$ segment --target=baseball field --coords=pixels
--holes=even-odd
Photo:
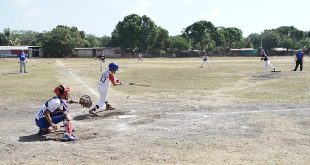
[[[264,72],[264,65],[259,57],[214,57],[209,60],[212,68],[206,66],[199,68],[202,62],[201,58],[147,58],[138,64],[137,59],[107,59],[106,63],[115,62],[119,64],[120,69],[116,76],[124,85],[111,87],[108,93],[108,101],[117,109],[112,111],[103,111],[96,117],[90,115],[87,109],[75,104],[70,105],[70,113],[73,120],[74,133],[80,140],[72,142],[61,142],[62,134],[62,128],[45,136],[37,136],[38,129],[34,121],[35,116],[41,106],[54,95],[53,90],[58,84],[65,84],[71,87],[71,98],[76,99],[85,94],[90,95],[95,104],[98,100],[97,84],[101,74],[98,61],[90,58],[54,59],[30,59],[26,66],[29,73],[19,75],[19,65],[16,59],[0,59],[0,164],[155,164],[310,164],[310,58],[305,56],[304,71],[291,71],[294,67],[293,56],[288,57],[271,57],[271,64],[282,72],[273,72],[267,77]],[[127,85],[132,82],[148,84],[151,86]]]

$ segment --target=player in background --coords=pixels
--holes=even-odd
[[[143,62],[142,56],[143,57],[142,53],[139,53],[138,56],[138,64],[140,61]]]
[[[295,68],[291,71],[296,71],[297,70],[299,65],[300,65],[300,71],[304,70],[303,69],[303,59],[304,55],[301,49],[299,49],[298,52],[297,52],[294,60],[296,63]]]
[[[108,66],[107,70],[105,70],[102,74],[97,87],[97,91],[99,92],[100,96],[98,103],[97,102],[96,106],[89,110],[89,113],[95,115],[96,115],[96,110],[98,110],[100,108],[105,106],[105,110],[112,110],[116,109],[114,108],[108,103],[107,99],[107,95],[109,88],[111,82],[113,86],[121,85],[122,83],[114,76],[116,73],[119,67],[116,63],[110,63]]]
[[[268,56],[266,54],[263,49],[260,51],[261,59],[262,62],[264,59],[264,65],[266,74],[269,75],[270,75],[269,71],[269,67],[272,67],[274,72],[275,70],[276,72],[276,68],[272,65],[270,64],[270,60]]]
[[[21,72],[22,74],[24,69],[24,73],[29,73],[26,71],[26,65],[28,58],[27,60],[28,55],[23,51],[25,50],[22,50],[22,54],[21,52],[18,56],[18,62],[20,65],[20,74]]]
[[[105,68],[105,59],[106,57],[103,51],[99,52],[98,51],[98,56],[97,56],[99,61],[100,71],[102,71],[103,65]]]
[[[40,128],[38,134],[40,135],[44,135],[50,133],[51,131],[50,126],[53,130],[57,130],[58,128],[56,124],[60,123],[62,120],[63,124],[63,128],[65,133],[63,135],[63,140],[66,141],[71,141],[78,140],[78,138],[72,134],[72,129],[73,131],[71,120],[68,113],[68,106],[70,89],[68,86],[64,85],[59,85],[53,90],[56,95],[44,103],[38,112],[35,118],[36,125]],[[77,101],[71,101],[73,103]]]
[[[208,66],[210,69],[211,67],[208,61],[208,57],[206,52],[204,52],[204,55],[202,59],[203,59],[203,61],[201,65],[201,68],[203,68],[203,64],[205,63],[209,65]]]

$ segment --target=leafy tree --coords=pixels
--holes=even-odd
[[[191,47],[191,46],[190,42],[181,36],[171,36],[170,39],[171,45],[170,49],[177,51],[185,51],[190,49]]]
[[[162,49],[160,50],[166,49],[169,43],[168,44],[169,40],[169,34],[167,30],[160,27],[157,27],[157,32],[155,33],[157,33],[155,42],[154,47],[156,49]]]
[[[256,49],[260,48],[261,36],[261,35],[257,33],[253,33],[249,35],[246,39],[246,41],[250,42],[253,46],[252,48],[256,48]]]
[[[287,36],[291,38],[293,40],[299,41],[303,39],[304,37],[304,32],[299,30],[293,26],[282,26],[276,29],[282,37],[283,36]]]
[[[69,27],[61,25],[58,25],[56,28],[52,29],[53,30],[47,34],[49,35],[46,35],[42,36],[42,44],[45,53],[51,55],[55,57],[61,57],[69,55],[67,54],[72,54],[74,48],[78,47],[82,47],[85,43],[86,42],[82,39],[80,31],[75,27]]]
[[[309,53],[310,49],[310,37],[308,38],[307,38],[300,42],[300,48],[302,48]]]
[[[287,50],[291,48],[293,48],[293,40],[291,38],[287,37],[283,37],[281,47],[288,49]]]
[[[154,50],[155,44],[155,43],[157,35],[158,29],[154,22],[148,17],[144,15],[141,18],[141,30],[139,36],[140,40],[139,41],[138,48],[139,50],[144,52],[147,51],[152,51],[153,48]],[[159,32],[163,32],[161,31],[165,29],[161,29],[163,28],[159,29]]]
[[[249,48],[254,48],[254,46],[251,41],[249,37],[248,37],[244,39],[242,39],[243,45],[242,47]]]
[[[7,46],[9,42],[7,38],[4,33],[0,33],[0,46]]]
[[[17,38],[19,41],[21,46],[22,45],[38,45],[37,37],[36,37],[38,33],[38,32],[27,30],[29,31],[22,30],[20,31],[12,31],[12,36],[15,36],[12,38]]]
[[[241,46],[242,36],[242,31],[239,29],[234,27],[230,27],[228,28],[224,28],[223,27],[222,32],[224,35],[225,39],[225,43],[226,47],[230,49],[231,48],[237,48],[240,44]]]
[[[111,37],[107,36],[104,36],[100,38],[100,39],[101,44],[99,44],[103,47],[110,47],[111,45]]]
[[[272,50],[270,49],[275,48],[279,46],[280,44],[280,42],[281,38],[279,33],[275,30],[265,30],[262,35],[262,39],[263,47],[266,51]]]
[[[121,21],[117,24],[115,29],[112,33],[112,41],[110,41],[114,44],[119,44],[119,45],[123,51],[126,51],[127,50],[132,53],[137,49],[139,45],[142,45],[138,42],[140,41],[141,23],[142,22],[141,17],[135,14],[131,14],[133,15],[126,16],[123,21]]]
[[[125,17],[124,20],[119,22],[113,32],[112,31],[111,45],[115,46],[118,45],[122,48],[123,51],[127,51],[132,53],[138,50],[139,51],[144,52],[151,51],[155,48],[155,44],[157,37],[157,32],[162,32],[162,30],[158,31],[158,29],[154,22],[148,17],[144,15],[141,17],[136,14],[132,14]]]
[[[120,35],[116,27],[111,34],[111,38],[110,45],[113,47],[120,47],[121,45]],[[120,24],[120,23],[121,22],[117,23]]]
[[[8,28],[6,28],[2,31],[4,31],[4,34],[7,41],[7,45],[10,46],[19,46],[21,45],[19,39],[15,36],[17,35],[13,35],[12,31]]]
[[[222,28],[223,27],[218,27],[214,33],[212,33],[212,39],[214,40],[215,44],[217,47],[225,45],[225,37],[221,30]]]
[[[202,51],[209,48],[207,47],[210,46],[215,45],[212,36],[212,34],[216,32],[216,29],[212,23],[207,21],[198,21],[187,27],[185,29],[182,35],[188,37],[190,40],[193,48],[198,48]]]
[[[95,35],[89,34],[85,36],[85,38],[86,42],[87,40],[86,45],[83,46],[87,47],[98,47],[102,46],[102,44],[100,38],[96,37]]]

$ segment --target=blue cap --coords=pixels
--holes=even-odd
[[[108,65],[109,71],[117,71],[119,67],[118,64],[111,62],[113,63],[111,63]]]

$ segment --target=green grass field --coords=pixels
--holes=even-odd
[[[132,82],[149,83],[150,87],[131,86],[125,85],[114,89],[124,94],[139,97],[145,97],[176,96],[188,98],[198,97],[223,95],[220,99],[235,100],[239,102],[293,102],[305,103],[309,101],[310,93],[310,88],[308,84],[310,80],[310,75],[308,70],[309,66],[306,58],[303,72],[291,72],[294,65],[292,62],[293,57],[275,57],[270,61],[277,69],[283,71],[279,73],[275,73],[268,77],[264,77],[263,63],[258,58],[254,57],[237,58],[235,57],[214,57],[209,61],[213,68],[209,69],[205,64],[204,68],[198,68],[201,64],[201,59],[197,58],[185,58],[181,59],[165,58],[153,58],[147,59],[142,63],[137,63],[137,59],[108,59],[107,63],[112,61],[118,63],[120,67],[120,71],[116,76],[125,83]],[[74,79],[71,75],[66,73],[68,69],[95,90],[100,74],[98,61],[93,59],[30,59],[27,67],[29,74],[18,74],[19,66],[15,59],[7,59],[1,61],[0,69],[1,79],[0,85],[2,94],[0,97],[3,101],[4,99],[22,101],[39,100],[43,97],[48,98],[53,88],[58,84],[62,83],[67,84],[73,87],[73,91],[87,92],[79,82]],[[59,66],[59,60],[62,63],[63,67]]]

